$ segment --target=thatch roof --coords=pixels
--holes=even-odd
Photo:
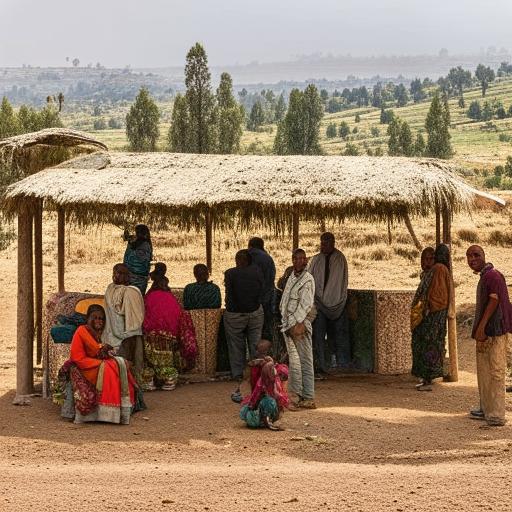
[[[74,130],[59,128],[51,128],[0,140],[0,167],[8,170],[10,174],[26,175],[31,174],[47,167],[55,165],[81,153],[102,150],[107,150],[106,146],[85,133]]]
[[[452,166],[444,161],[390,157],[300,156],[235,156],[158,153],[111,153],[109,166],[105,156],[97,157],[103,162],[101,170],[92,168],[101,164],[87,165],[84,158],[76,159],[28,177],[9,187],[3,207],[6,212],[13,214],[32,197],[42,199],[47,209],[63,206],[70,219],[82,224],[112,222],[117,224],[137,220],[156,226],[174,223],[187,227],[203,227],[207,210],[216,225],[228,225],[238,218],[244,226],[255,220],[278,229],[290,225],[293,213],[297,211],[302,219],[319,220],[326,218],[342,219],[349,217],[373,220],[396,219],[417,215],[424,216],[432,214],[437,206],[454,211],[468,211],[481,204],[505,204],[502,200],[476,190],[461,179]]]

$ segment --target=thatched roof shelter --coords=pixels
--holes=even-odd
[[[69,219],[82,224],[143,220],[152,225],[163,225],[173,222],[185,227],[205,228],[207,211],[215,225],[224,226],[237,217],[245,227],[255,220],[280,231],[286,226],[291,227],[294,213],[307,220],[356,218],[371,220],[402,219],[414,215],[426,216],[438,210],[470,211],[479,204],[501,204],[501,200],[479,191],[464,182],[449,163],[430,159],[415,159],[391,157],[303,156],[268,156],[208,155],[157,153],[113,153],[101,160],[97,154],[68,161],[55,168],[47,169],[24,179],[10,187],[7,192],[3,210],[15,214],[20,205],[31,199],[43,200],[45,209],[64,208]]]
[[[173,222],[186,228],[206,229],[206,260],[211,269],[213,226],[230,226],[237,220],[246,228],[253,220],[282,232],[286,228],[293,230],[293,245],[297,248],[299,239],[299,219],[314,220],[354,218],[379,221],[403,219],[413,236],[410,216],[436,214],[436,242],[451,243],[451,219],[454,212],[468,211],[480,206],[503,205],[504,201],[475,189],[461,179],[450,164],[438,160],[380,157],[305,156],[234,156],[157,153],[106,153],[104,145],[79,132],[55,129],[9,139],[0,143],[0,165],[20,169],[27,177],[9,187],[0,207],[5,214],[18,217],[18,313],[17,336],[17,395],[14,403],[25,403],[33,388],[33,346],[35,313],[38,354],[40,358],[42,315],[42,214],[44,209],[57,211],[58,291],[64,291],[64,238],[66,218],[79,224],[145,222],[156,228]],[[457,380],[457,347],[454,296],[452,292],[448,329],[451,380]],[[75,154],[67,150],[81,146],[88,155],[64,161]],[[45,167],[50,160],[56,166],[30,175],[33,171]],[[57,157],[47,158],[56,150],[65,152]]]

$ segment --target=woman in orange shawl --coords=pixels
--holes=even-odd
[[[431,391],[433,379],[443,377],[443,366],[445,354],[445,340],[447,328],[447,318],[452,286],[450,271],[450,258],[448,246],[441,244],[436,247],[434,255],[434,265],[429,269],[424,269],[419,287],[414,298],[412,308],[420,310],[421,320],[416,325],[412,325],[412,348],[413,364],[411,373],[415,376],[420,378],[420,383],[415,387],[420,391]]]
[[[137,385],[128,367],[128,363],[121,357],[115,356],[112,347],[100,344],[101,336],[105,323],[105,311],[100,305],[91,305],[87,312],[87,324],[79,327],[72,338],[70,359],[61,367],[60,378],[65,381],[67,386],[66,401],[63,407],[62,416],[70,418],[74,417],[74,423],[80,423],[94,421],[128,424],[136,403]]]

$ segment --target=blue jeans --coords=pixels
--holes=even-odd
[[[324,373],[328,371],[331,365],[329,357],[333,353],[336,357],[336,363],[338,367],[346,367],[350,364],[352,359],[348,320],[345,308],[338,319],[332,320],[328,319],[326,315],[319,310],[313,324],[313,344],[315,363],[315,369]]]

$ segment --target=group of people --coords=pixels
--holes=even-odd
[[[274,381],[281,383],[275,388],[284,389],[291,395],[287,409],[315,409],[315,379],[324,379],[332,367],[345,368],[350,367],[352,359],[346,312],[348,281],[348,268],[345,256],[335,246],[335,236],[327,231],[320,238],[320,252],[312,257],[309,263],[305,251],[299,248],[293,251],[291,264],[275,285],[275,263],[265,249],[263,240],[257,237],[251,238],[247,249],[239,250],[235,257],[235,266],[225,271],[225,305],[224,321],[232,378],[241,382],[243,378],[247,351],[252,367],[261,367],[253,361],[265,361],[267,365],[274,364]],[[271,344],[273,358],[258,356],[258,345],[262,340]],[[232,395],[233,400],[245,403],[238,387]],[[284,380],[282,362],[288,358],[288,372]],[[251,381],[251,393],[255,388],[257,382],[253,377]],[[278,404],[283,402],[278,393],[274,400]],[[265,425],[270,424],[270,418],[266,418]]]
[[[144,225],[137,225],[134,236],[126,236],[127,244],[123,263],[115,264],[111,282],[104,293],[104,307],[95,299],[89,299],[91,303],[86,313],[85,324],[78,327],[71,341],[70,358],[61,369],[60,378],[66,391],[62,412],[63,416],[80,423],[88,421],[103,421],[117,423],[128,423],[131,413],[145,408],[141,392],[157,388],[173,390],[179,372],[188,370],[194,367],[197,354],[197,345],[194,327],[189,310],[207,308],[221,308],[221,290],[209,280],[209,273],[205,265],[196,265],[193,272],[197,282],[188,285],[184,292],[184,308],[170,290],[166,264],[158,262],[150,272],[153,252],[149,229]]]
[[[276,284],[276,267],[261,238],[250,238],[247,249],[236,252],[235,266],[225,271],[225,310],[223,318],[231,375],[239,384],[231,399],[242,404],[240,416],[249,426],[275,428],[274,423],[285,409],[315,409],[315,379],[322,379],[334,368],[351,368],[352,358],[347,315],[348,267],[346,257],[336,247],[334,234],[327,232],[320,236],[320,252],[309,260],[304,249],[294,249],[291,264]],[[128,422],[131,413],[144,407],[141,389],[173,389],[178,371],[193,369],[198,348],[189,309],[214,309],[222,307],[220,288],[210,281],[208,268],[200,263],[194,267],[195,282],[184,287],[183,308],[170,290],[165,263],[156,263],[150,272],[153,253],[149,228],[138,224],[133,237],[126,234],[127,246],[123,263],[114,265],[112,282],[106,289],[103,307],[94,303],[87,309],[86,324],[77,329],[71,343],[71,357],[61,369],[60,376],[67,389],[63,415],[78,422],[93,421]],[[505,377],[507,369],[508,332],[512,332],[512,310],[504,277],[486,260],[482,247],[472,245],[467,252],[468,265],[480,275],[473,333],[477,348],[477,365],[480,406],[470,412],[471,417],[484,419],[491,425],[505,424]],[[418,391],[431,391],[434,379],[444,376],[446,327],[453,295],[449,248],[442,243],[435,249],[428,247],[421,254],[421,279],[411,307],[413,374],[420,379]],[[245,377],[250,384],[250,392],[243,398],[240,387]]]
[[[477,245],[471,245],[466,252],[467,262],[472,271],[479,276],[476,294],[476,304],[472,332],[472,337],[476,342],[477,377],[480,401],[479,406],[470,411],[470,418],[485,420],[489,426],[501,426],[505,424],[505,399],[507,391],[512,391],[512,387],[506,387],[506,379],[511,371],[511,348],[508,334],[512,332],[512,307],[505,278],[491,263],[487,262],[483,248]],[[412,304],[411,313],[412,348],[413,361],[412,374],[421,380],[417,385],[418,391],[431,391],[434,379],[444,376],[443,366],[446,350],[445,346],[447,318],[455,313],[451,310],[453,290],[453,283],[450,272],[450,256],[448,247],[441,243],[436,249],[429,247],[423,250],[421,257],[421,279]]]

